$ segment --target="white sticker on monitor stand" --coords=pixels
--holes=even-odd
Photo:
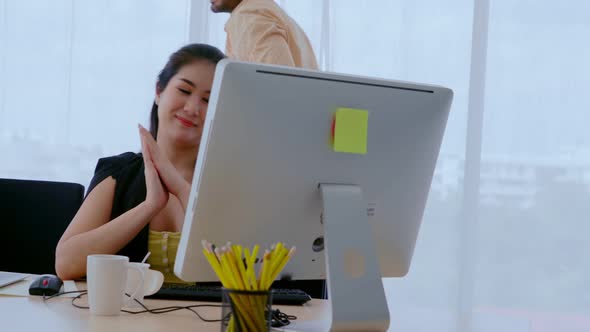
[[[371,202],[373,203],[368,203],[367,212],[367,216],[369,217],[373,217],[375,216],[376,204],[377,203]]]

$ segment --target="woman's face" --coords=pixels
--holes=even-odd
[[[165,136],[178,144],[182,146],[198,146],[200,142],[215,70],[215,65],[205,60],[198,60],[180,68],[177,74],[173,76],[164,90],[156,93],[156,103],[158,106],[158,138]]]

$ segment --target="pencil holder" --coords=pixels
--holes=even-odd
[[[239,290],[222,288],[222,311],[221,332],[270,331],[272,296],[271,290],[261,291]]]

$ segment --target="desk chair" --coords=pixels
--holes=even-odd
[[[6,179],[0,179],[0,235],[0,271],[6,271],[38,274],[55,273],[55,250],[59,239],[82,204],[84,192],[84,186],[75,183]]]

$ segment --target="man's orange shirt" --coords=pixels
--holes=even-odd
[[[226,53],[229,58],[242,61],[290,66],[318,70],[317,61],[311,44],[304,32],[291,17],[286,14],[273,0],[243,0],[233,11],[225,26],[225,30],[227,34],[226,47]]]

